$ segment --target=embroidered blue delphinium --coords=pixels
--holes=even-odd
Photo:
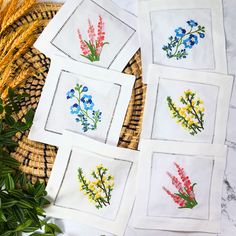
[[[66,94],[66,98],[69,99],[75,99],[76,101],[77,102],[70,107],[71,111],[71,114],[76,115],[77,115],[75,121],[81,124],[83,132],[87,132],[89,130],[96,130],[98,122],[102,122],[101,121],[102,112],[99,110],[93,110],[95,104],[94,104],[92,96],[84,93],[88,92],[88,87],[78,84],[76,84],[75,88],[70,90]],[[75,92],[78,92],[78,96],[76,96]]]
[[[198,25],[197,21],[192,20],[188,20],[187,23],[190,28],[188,31],[182,27],[178,27],[175,31],[175,36],[170,36],[169,38],[169,42],[168,44],[163,46],[162,49],[165,51],[168,58],[174,58],[178,60],[181,59],[186,58],[188,54],[186,49],[190,49],[199,42],[199,36],[202,40],[205,36],[205,27],[203,26]]]

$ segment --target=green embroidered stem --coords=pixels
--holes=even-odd
[[[177,122],[181,124],[183,128],[185,128],[189,131],[191,135],[194,135],[203,130],[204,130],[204,119],[203,121],[204,113],[204,107],[202,106],[203,102],[203,101],[199,99],[195,99],[195,93],[189,90],[188,89],[185,93],[184,97],[180,96],[180,101],[184,106],[180,108],[181,107],[177,107],[170,96],[167,97],[167,101],[169,109],[172,114],[173,118],[175,118]]]
[[[169,58],[175,58],[178,60],[185,58],[187,58],[188,53],[186,52],[189,50],[195,45],[199,43],[199,38],[202,38],[201,39],[205,37],[205,27],[203,26],[198,25],[198,23],[192,20],[188,20],[187,23],[190,27],[188,31],[182,27],[178,27],[175,31],[176,35],[174,36],[170,36],[169,39],[169,43],[168,43],[161,48],[166,52],[166,56]]]
[[[94,203],[96,208],[102,208],[102,207],[110,205],[111,193],[113,189],[114,185],[114,178],[111,174],[107,174],[108,169],[103,167],[103,165],[100,165],[96,167],[96,170],[92,171],[92,175],[94,179],[94,181],[86,180],[87,179],[83,176],[83,172],[81,168],[78,169],[78,174],[79,180],[81,184],[80,187],[81,191],[83,191],[86,196],[88,196],[89,200]]]
[[[81,109],[81,112],[89,119],[93,122],[94,125],[96,122],[95,120],[91,118],[88,114],[88,112],[83,109],[82,110],[81,101],[82,87],[82,85],[78,85],[77,83],[77,87],[76,85],[75,89],[78,93],[79,94],[79,98],[78,98],[74,95],[73,94],[74,99],[75,97]]]

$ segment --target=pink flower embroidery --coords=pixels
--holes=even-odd
[[[80,42],[80,47],[82,51],[81,57],[82,56],[86,58],[92,62],[101,60],[100,59],[100,57],[103,47],[105,44],[109,44],[108,42],[104,42],[105,40],[105,36],[104,25],[105,25],[101,16],[99,14],[99,19],[97,29],[97,34],[95,33],[95,29],[90,20],[89,18],[88,23],[88,27],[87,34],[88,32],[89,41],[84,40],[81,33],[79,29],[78,30],[78,34]]]
[[[195,207],[198,203],[195,198],[194,190],[193,190],[196,183],[192,184],[188,176],[187,177],[184,170],[179,164],[175,163],[174,164],[177,169],[178,173],[178,174],[181,180],[181,182],[175,175],[174,177],[171,173],[167,172],[167,174],[170,178],[172,182],[172,184],[178,191],[178,193],[172,193],[165,187],[163,187],[163,190],[172,198],[175,203],[179,205],[179,208],[189,208],[191,209]]]

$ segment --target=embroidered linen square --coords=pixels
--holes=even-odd
[[[221,144],[225,142],[230,98],[232,89],[233,77],[221,74],[202,72],[166,67],[155,65],[151,65],[148,75],[149,83],[147,90],[147,96],[144,114],[144,119],[142,131],[142,137],[147,139],[166,140],[203,143],[219,143]]]
[[[33,140],[38,141],[58,146],[62,137],[62,130],[67,129],[88,136],[105,143],[116,145],[118,141],[123,122],[131,95],[134,82],[134,77],[117,72],[88,65],[60,57],[54,57],[52,63],[36,113],[29,137]]]
[[[73,59],[80,62],[92,64],[96,66],[119,71],[122,71],[130,59],[135,53],[139,47],[138,37],[136,32],[137,24],[137,18],[130,13],[124,10],[110,0],[68,0],[63,6],[58,13],[46,28],[35,43],[35,47],[51,58],[54,54],[72,58]]]
[[[227,73],[227,68],[225,42],[223,19],[222,4],[220,0],[206,0],[194,1],[180,0],[174,1],[168,0],[154,1],[140,1],[140,19],[140,33],[142,52],[142,59],[144,70],[144,81],[147,82],[147,70],[148,64],[157,64],[167,66],[178,67],[188,69],[209,71],[223,73]]]
[[[226,157],[227,151],[227,147],[223,145],[205,144],[196,144],[149,140],[142,140],[137,181],[137,195],[132,220],[134,228],[145,229],[154,229],[180,231],[190,231],[216,233],[220,232],[221,204],[221,195]]]
[[[51,200],[51,204],[46,210],[46,215],[64,219],[72,219],[82,223],[116,235],[123,235],[125,231],[133,206],[135,195],[135,186],[136,168],[138,157],[138,152],[115,147],[102,143],[72,132],[65,131],[63,138],[63,145],[59,147],[57,157],[47,187],[48,196]]]

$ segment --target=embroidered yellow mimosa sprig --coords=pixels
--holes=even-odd
[[[110,205],[111,195],[112,192],[114,187],[114,176],[108,173],[108,169],[102,166],[104,165],[101,164],[95,167],[97,168],[91,172],[93,179],[92,181],[88,179],[84,176],[82,168],[78,168],[78,177],[80,184],[80,190],[83,191],[84,195],[87,196],[90,202],[94,203],[96,208],[101,208],[105,206]]]
[[[190,89],[189,89],[184,92],[184,95],[179,98],[180,103],[184,104],[183,105],[182,107],[178,107],[175,102],[173,102],[172,98],[168,95],[167,100],[168,106],[173,118],[175,119],[177,123],[181,124],[183,128],[185,128],[192,135],[194,135],[204,130],[204,113],[205,109],[204,107],[204,103],[200,98],[196,98],[196,93],[191,91]]]

